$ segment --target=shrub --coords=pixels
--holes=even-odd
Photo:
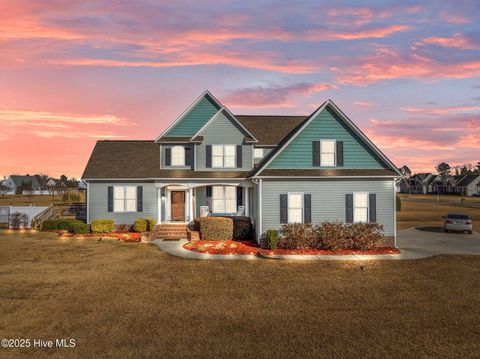
[[[267,230],[267,240],[269,249],[274,250],[276,249],[278,243],[278,239],[279,235],[278,230]]]
[[[62,219],[57,221],[57,229],[60,230],[69,230],[72,225],[77,224],[81,224],[85,223],[79,220],[67,219]]]
[[[115,228],[114,221],[109,219],[96,219],[91,222],[91,229],[92,233],[108,233],[113,232]]]
[[[147,220],[139,218],[134,221],[134,223],[133,227],[135,232],[146,232],[147,230]]]
[[[58,224],[59,220],[57,219],[50,219],[48,220],[44,220],[42,223],[42,230],[57,230],[58,228]]]
[[[119,225],[115,225],[115,232],[124,233],[131,232],[133,230],[133,226],[130,224],[117,224]]]
[[[252,225],[251,220],[249,217],[241,216],[235,216],[230,218],[233,220],[233,239],[236,240],[243,240],[250,239],[252,229]]]
[[[332,250],[336,250],[340,248],[347,248],[350,246],[347,238],[352,237],[348,234],[348,230],[343,222],[330,222],[326,221],[315,225],[314,230],[315,240],[314,247],[320,249]]]
[[[148,218],[146,219],[147,225],[147,230],[149,231],[153,231],[155,229],[156,223],[156,219],[154,218]]]
[[[383,239],[383,225],[376,223],[354,223],[346,226],[350,228],[349,249],[362,250],[368,250],[373,247]]]
[[[90,233],[91,229],[89,224],[83,223],[74,223],[70,225],[69,230],[70,233],[79,234],[86,234]]]
[[[9,226],[14,229],[25,228],[29,227],[29,218],[27,214],[18,212],[15,212],[10,215],[10,221]]]
[[[284,224],[282,227],[282,236],[278,242],[278,247],[285,249],[299,249],[310,248],[314,241],[314,235],[312,226],[309,224],[293,223],[291,224]]]
[[[232,218],[224,217],[220,217],[211,216],[207,217],[200,217],[200,231],[202,240],[231,240],[233,237],[233,222]]]
[[[397,194],[396,199],[396,211],[401,211],[402,203],[401,204],[401,199]]]

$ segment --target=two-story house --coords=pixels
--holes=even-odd
[[[257,240],[266,234],[267,229],[279,229],[283,223],[331,221],[356,222],[377,222],[382,224],[390,245],[394,245],[395,233],[395,180],[400,174],[394,165],[331,100],[325,102],[309,116],[258,116],[234,115],[207,90],[153,141],[97,141],[82,178],[87,182],[87,203],[88,221],[98,218],[111,218],[118,224],[131,223],[137,218],[154,217],[160,223],[190,223],[196,215],[220,215],[224,216],[245,215],[252,219]]]

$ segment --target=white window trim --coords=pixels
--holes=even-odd
[[[305,210],[304,205],[305,207],[304,198],[304,192],[288,192],[287,195],[287,223],[304,223],[304,212]],[[301,195],[302,197],[301,206],[302,204],[302,217],[301,222],[291,222],[290,219],[290,195]]]
[[[370,200],[369,192],[353,192],[353,223],[369,223],[370,221],[369,214],[370,216],[370,207],[369,198]],[[355,216],[355,207],[356,209],[355,202],[355,195],[357,194],[366,194],[367,198],[367,205],[366,210],[367,208],[367,212],[366,216],[367,218],[366,222],[356,221]],[[365,208],[363,207],[358,207],[361,208]]]
[[[186,155],[186,151],[185,146],[180,145],[170,146],[171,159],[171,163],[170,166],[173,167],[185,167]],[[181,164],[174,164],[174,159],[173,152],[174,148],[182,148],[183,150],[183,163]]]
[[[229,186],[215,185],[213,186],[212,187],[212,213],[215,214],[219,214],[236,213],[238,210],[238,203],[236,195],[236,186]],[[215,212],[214,209],[215,208],[214,204],[215,200],[214,195],[214,187],[221,187],[223,192],[223,207],[224,211],[219,212]],[[226,212],[227,203],[226,190],[227,187],[234,188],[235,190],[235,199],[234,197],[235,203],[235,212]]]
[[[320,167],[336,167],[337,165],[337,140],[335,139],[321,139],[320,142],[319,151],[320,151],[319,155],[320,159]],[[322,142],[326,142],[324,141],[333,141],[334,143],[334,164],[332,165],[324,165],[322,159]]]
[[[137,196],[137,186],[113,186],[113,212],[116,213],[137,213],[138,211],[137,205],[138,201]],[[124,210],[122,211],[115,210],[115,188],[123,188],[124,196],[123,200],[124,202]],[[135,188],[135,210],[131,211],[127,211],[127,187],[131,187]]]
[[[263,159],[264,157],[264,149],[262,148],[255,148],[254,146],[253,151],[253,158],[256,159]],[[263,154],[259,157],[260,156],[255,156],[255,152],[257,151],[261,151],[262,153]]]
[[[212,144],[212,168],[236,168],[237,146],[238,145],[232,144]],[[225,150],[226,146],[233,146],[234,150],[234,156],[233,154],[234,160],[234,165],[231,167],[229,167],[225,166],[226,154]],[[219,156],[215,156],[213,155],[214,149],[213,151],[214,146],[221,147],[223,148],[222,162],[222,166],[215,166],[214,163],[213,158],[216,157],[221,157]]]

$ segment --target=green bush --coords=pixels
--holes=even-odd
[[[401,199],[397,194],[396,199],[396,211],[401,211],[402,203],[401,204]]]
[[[42,226],[42,230],[69,230],[70,226],[74,224],[80,224],[85,223],[79,220],[69,219],[54,219],[50,220],[47,220],[43,221]]]
[[[91,222],[91,229],[92,233],[110,233],[114,231],[115,229],[114,221],[109,219],[96,219]]]
[[[42,230],[58,230],[58,224],[59,220],[57,219],[49,219],[51,220],[46,220],[42,222]]]
[[[207,217],[200,217],[200,232],[202,240],[233,240],[233,222],[232,218],[224,217],[220,217],[211,216]]]
[[[139,218],[134,221],[134,231],[137,232],[146,232],[147,230],[147,220]]]
[[[246,240],[251,238],[252,226],[251,220],[249,217],[241,216],[235,216],[230,218],[233,220],[233,239],[236,240]]]
[[[279,235],[278,230],[267,230],[267,240],[269,249],[274,250],[277,248],[278,240]]]
[[[149,231],[153,231],[155,229],[156,223],[156,219],[154,218],[148,218],[146,219],[147,223],[147,230]]]
[[[86,234],[90,233],[91,229],[89,224],[83,223],[73,223],[75,224],[71,224],[69,228],[69,232],[75,234]]]

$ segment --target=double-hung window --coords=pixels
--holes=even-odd
[[[354,193],[353,196],[353,219],[355,223],[360,222],[368,222],[369,200],[369,194],[365,192],[361,192],[363,193]]]
[[[334,140],[321,140],[320,143],[320,160],[321,166],[336,166],[336,150],[335,152],[336,145],[336,141]]]
[[[212,145],[212,168],[236,168],[236,145]]]
[[[304,202],[303,197],[303,193],[289,193],[288,196],[288,223],[303,223],[303,216],[304,210],[303,206]]]
[[[114,212],[137,212],[137,186],[114,186],[113,197],[114,208]]]
[[[212,207],[213,213],[236,213],[237,211],[236,187],[232,186],[212,186]]]
[[[174,166],[185,166],[185,150],[184,146],[173,146],[171,149],[171,165]]]

